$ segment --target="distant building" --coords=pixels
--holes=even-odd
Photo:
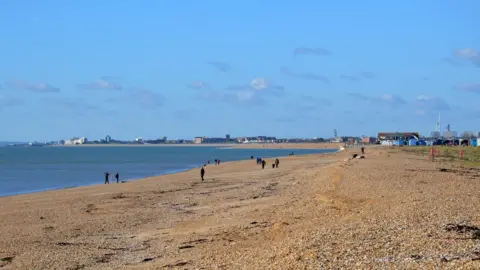
[[[330,140],[332,141],[330,142],[337,143],[343,142],[343,138],[339,137],[336,137]]]
[[[226,136],[225,137],[227,141],[230,141],[231,139],[230,134],[226,134]]]
[[[411,139],[415,139],[418,140],[420,136],[418,132],[379,132],[378,135],[377,139],[380,144],[385,145],[403,145],[408,141]]]
[[[466,131],[464,132],[462,137],[465,138],[470,138],[474,137],[474,133],[471,131]]]
[[[193,141],[194,144],[199,144],[203,143],[204,137],[195,137]]]
[[[143,138],[142,137],[138,137],[134,140],[138,143],[143,143]]]
[[[441,137],[441,135],[440,131],[432,131],[431,134],[432,139],[433,138],[437,138]]]
[[[480,132],[477,133],[477,138],[480,138]]]
[[[77,138],[76,137],[65,141],[64,144],[67,145],[77,145],[84,144],[88,142],[87,138],[83,137],[79,138]]]
[[[227,139],[225,138],[210,138],[207,137],[203,138],[202,144],[203,143],[211,143],[209,144],[218,143],[226,143],[227,141]]]
[[[107,135],[105,138],[105,142],[108,143],[110,143],[112,139],[111,136]]]
[[[375,144],[376,142],[376,138],[374,137],[370,137],[364,136],[363,138],[362,136],[361,142],[364,144]]]
[[[443,133],[443,137],[446,138],[452,138],[457,137],[457,132],[453,131],[444,131]]]

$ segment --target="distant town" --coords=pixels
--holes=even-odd
[[[89,140],[85,137],[77,137],[69,139],[57,141],[41,142],[36,141],[22,144],[10,144],[9,147],[48,146],[92,145],[147,145],[168,144],[172,145],[179,144],[253,144],[280,143],[342,143],[345,145],[356,145],[375,144],[397,146],[447,145],[480,146],[480,132],[464,131],[459,137],[456,131],[452,131],[449,123],[442,132],[439,115],[435,130],[431,132],[429,136],[422,136],[417,132],[413,131],[409,132],[379,132],[377,137],[363,136],[339,136],[336,129],[333,130],[333,137],[329,138],[314,137],[312,138],[277,138],[273,136],[233,137],[229,133],[222,137],[211,137],[199,136],[195,137],[191,140],[181,139],[168,140],[165,136],[154,139],[145,139],[138,137],[129,141],[117,140],[108,135],[101,139],[93,140]]]
[[[480,131],[476,134],[471,131],[465,131],[459,137],[455,131],[451,131],[448,124],[446,129],[443,133],[438,130],[431,132],[430,136],[420,136],[418,132],[379,132],[377,137],[361,136],[338,136],[335,129],[333,133],[334,136],[330,138],[322,138],[318,137],[308,138],[278,138],[271,136],[232,137],[228,134],[223,137],[212,137],[198,136],[190,140],[184,139],[179,139],[169,140],[166,136],[155,139],[145,139],[138,137],[133,140],[128,141],[122,140],[117,140],[108,135],[104,139],[90,140],[85,137],[76,137],[69,139],[57,141],[40,142],[36,141],[22,144],[10,144],[9,147],[26,147],[88,145],[152,145],[165,144],[169,145],[182,144],[255,144],[278,143],[341,143],[346,145],[369,144],[374,144],[398,146],[433,145],[454,145],[479,146]]]
[[[110,144],[115,145],[137,145],[141,144],[145,145],[152,144],[152,145],[159,144],[232,144],[263,143],[304,143],[308,142],[313,143],[319,143],[329,141],[322,138],[299,138],[281,139],[271,136],[236,137],[234,138],[228,134],[223,137],[212,137],[198,136],[190,140],[186,139],[179,139],[169,140],[165,136],[155,139],[145,139],[141,137],[138,137],[133,140],[117,140],[108,135],[104,139],[90,140],[85,137],[76,137],[64,140],[43,142],[36,141],[23,144],[13,144],[9,146],[59,146],[82,145],[106,145]],[[343,137],[336,140],[337,142],[344,141]]]

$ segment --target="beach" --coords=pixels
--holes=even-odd
[[[100,185],[51,191],[0,198],[0,265],[7,269],[338,269],[478,269],[480,265],[480,249],[476,226],[480,226],[480,214],[475,207],[480,201],[480,170],[451,163],[431,163],[426,156],[387,147],[367,147],[364,159],[348,159],[359,149],[351,149],[330,154],[281,157],[279,168],[270,167],[274,159],[268,159],[264,170],[252,160],[230,162],[206,166],[205,182],[200,181],[199,169],[119,184]]]

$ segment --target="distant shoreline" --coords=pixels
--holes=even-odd
[[[266,144],[258,143],[253,144],[90,144],[68,145],[57,145],[41,146],[44,147],[215,147],[224,148],[239,149],[237,148],[246,149],[334,149],[341,148],[343,144],[337,143],[264,143]]]

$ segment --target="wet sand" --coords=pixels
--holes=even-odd
[[[477,240],[475,226],[480,226],[480,214],[475,208],[480,202],[479,171],[451,165],[448,170],[438,170],[441,163],[434,165],[424,157],[385,148],[367,148],[366,159],[345,160],[354,150],[343,151],[336,154],[300,156],[282,158],[278,169],[271,169],[271,159],[264,170],[252,160],[211,165],[206,168],[206,180],[201,183],[198,169],[186,172],[124,183],[76,188],[0,198],[0,265],[7,269],[338,269],[478,269],[480,265],[480,240]]]

